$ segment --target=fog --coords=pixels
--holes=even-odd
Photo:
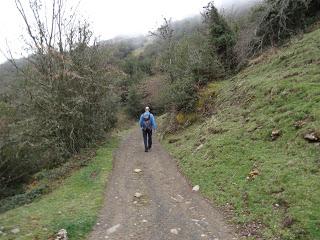
[[[242,7],[246,6],[251,5],[256,2],[261,1],[259,0],[219,0],[215,1],[217,7],[220,8],[228,8],[233,7],[237,8],[238,7]]]
[[[206,0],[138,0],[134,1],[130,0],[115,1],[107,0],[80,0],[79,12],[84,18],[88,19],[95,34],[102,40],[106,40],[121,35],[131,36],[136,35],[145,34],[154,29],[161,24],[164,17],[170,18],[174,21],[199,14],[203,8],[210,1]],[[25,53],[25,44],[21,36],[26,30],[24,24],[15,7],[13,0],[8,1],[2,0],[0,3],[0,50],[5,52],[8,47],[13,51],[13,56],[17,58],[22,57]],[[226,9],[231,8],[236,9],[242,6],[249,5],[258,0],[216,0],[215,3],[218,9]],[[79,0],[67,0],[68,4],[72,6],[77,4]],[[6,60],[0,52],[0,63]],[[25,3],[29,0],[20,0]]]

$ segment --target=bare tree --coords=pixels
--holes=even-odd
[[[166,40],[171,40],[173,36],[174,31],[172,27],[171,19],[164,18],[164,23],[153,32],[154,31],[149,31],[149,33],[150,35],[155,37],[159,39]]]
[[[172,62],[174,57],[173,53],[174,43],[173,39],[174,33],[174,28],[173,30],[171,19],[164,18],[164,20],[163,24],[159,27],[154,32],[150,31],[149,34],[158,40],[162,41],[161,45],[163,49],[162,48],[162,53],[161,55],[163,59],[161,68],[162,71],[167,71],[169,75],[170,81],[172,82],[174,81],[174,77],[171,72],[166,70],[170,69],[170,65],[172,65]]]
[[[76,10],[68,11],[64,0],[51,0],[50,15],[46,10],[41,0],[29,0],[27,5],[24,5],[22,0],[15,0],[16,6],[25,24],[27,32],[27,45],[33,52],[27,59],[28,63],[24,68],[24,75],[23,92],[17,100],[16,108],[19,116],[12,126],[5,142],[0,148],[0,187],[21,180],[44,167],[51,167],[57,165],[89,143],[102,137],[105,131],[109,130],[115,122],[114,105],[112,90],[112,74],[104,67],[97,43],[92,38],[93,34],[88,23],[77,19]]]
[[[320,4],[319,0],[264,0],[264,10],[262,13],[262,17],[257,28],[256,37],[255,48],[259,50],[264,48],[266,46],[277,46],[280,42],[280,44],[286,39],[298,33],[303,31],[309,24],[319,19],[319,12]]]

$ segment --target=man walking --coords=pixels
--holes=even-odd
[[[150,108],[146,106],[145,111],[141,116],[139,122],[139,124],[142,130],[144,143],[145,148],[145,152],[147,152],[151,149],[152,143],[152,130],[157,128],[157,127],[154,116],[150,112]]]

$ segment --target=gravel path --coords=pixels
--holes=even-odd
[[[173,239],[194,240],[198,239],[227,240],[238,239],[232,232],[231,228],[227,226],[221,214],[197,193],[193,192],[191,188],[177,169],[176,163],[162,147],[155,138],[151,152],[145,153],[142,141],[142,135],[140,130],[134,130],[129,135],[122,143],[115,156],[114,169],[107,188],[104,207],[101,212],[97,224],[89,237],[90,240],[106,239],[123,240],[135,239],[150,240],[168,240]],[[140,173],[137,169],[141,169]]]

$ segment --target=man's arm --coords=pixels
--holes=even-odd
[[[157,129],[157,125],[154,117],[152,113],[151,117],[152,125],[154,129]]]
[[[143,119],[142,115],[140,116],[139,125],[141,129],[143,126],[142,127],[143,123]]]

